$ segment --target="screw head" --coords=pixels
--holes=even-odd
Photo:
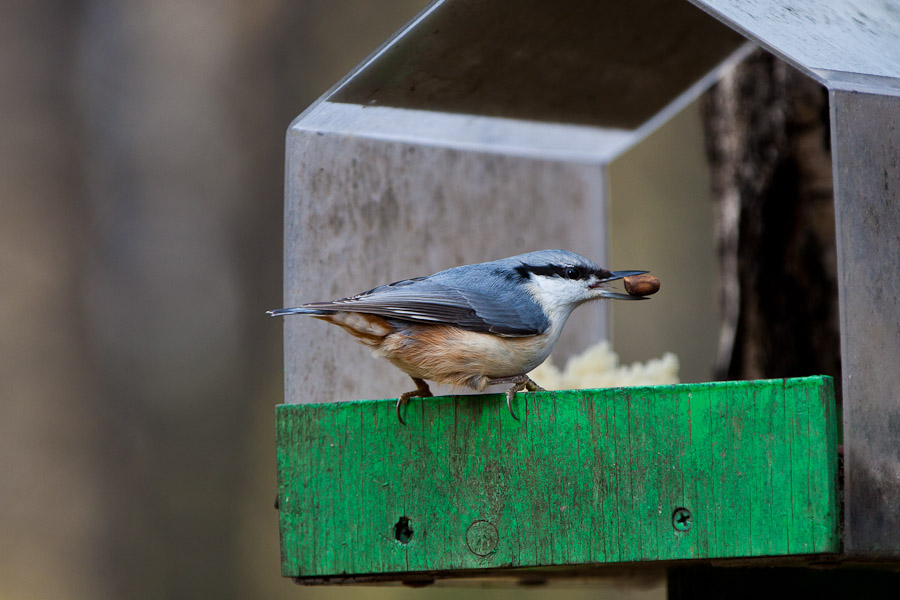
[[[689,531],[692,526],[692,517],[691,513],[687,508],[679,507],[673,512],[672,519],[673,526],[676,531],[685,532]]]

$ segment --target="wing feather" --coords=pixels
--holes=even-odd
[[[471,265],[462,278],[453,268],[430,277],[405,280],[378,287],[356,296],[332,301],[304,304],[303,308],[366,313],[400,321],[450,325],[473,331],[488,332],[506,336],[528,336],[543,333],[549,326],[549,320],[531,296],[526,291],[493,273],[473,270]]]

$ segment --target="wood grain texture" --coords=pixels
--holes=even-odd
[[[518,394],[514,408],[522,421],[510,418],[503,397],[497,394],[412,400],[406,411],[406,428],[394,416],[394,400],[279,406],[277,410],[277,450],[283,575],[304,578],[386,575],[398,579],[420,573],[449,574],[459,571],[558,566],[647,561],[833,553],[840,551],[835,408],[832,381],[827,376],[794,379]],[[673,512],[680,507],[690,510],[690,529],[679,532],[673,525]]]

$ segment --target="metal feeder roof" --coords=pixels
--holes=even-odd
[[[900,32],[900,2],[880,0],[690,0],[718,19],[797,67],[827,87],[860,90],[870,87],[900,90]]]
[[[438,1],[433,3],[295,122],[298,127],[423,142],[432,141],[444,145],[537,155],[556,154],[609,163],[674,115],[717,80],[721,71],[752,49],[741,35],[682,0],[647,0],[640,3],[573,0],[561,5],[538,0],[524,0],[514,4],[470,0]],[[374,109],[403,109],[403,113]]]

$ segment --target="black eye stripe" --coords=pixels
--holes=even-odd
[[[524,278],[529,278],[532,274],[550,277],[560,277],[564,276],[563,271],[566,267],[554,265],[532,265],[524,264],[521,266],[516,268],[516,271]]]
[[[524,264],[514,269],[523,279],[528,278],[532,274],[546,276],[552,276],[570,279],[575,279],[584,280],[588,279],[593,275],[602,280],[612,276],[610,272],[603,269],[590,269],[585,267],[572,265],[532,265]],[[567,272],[571,269],[577,271],[573,276]]]

